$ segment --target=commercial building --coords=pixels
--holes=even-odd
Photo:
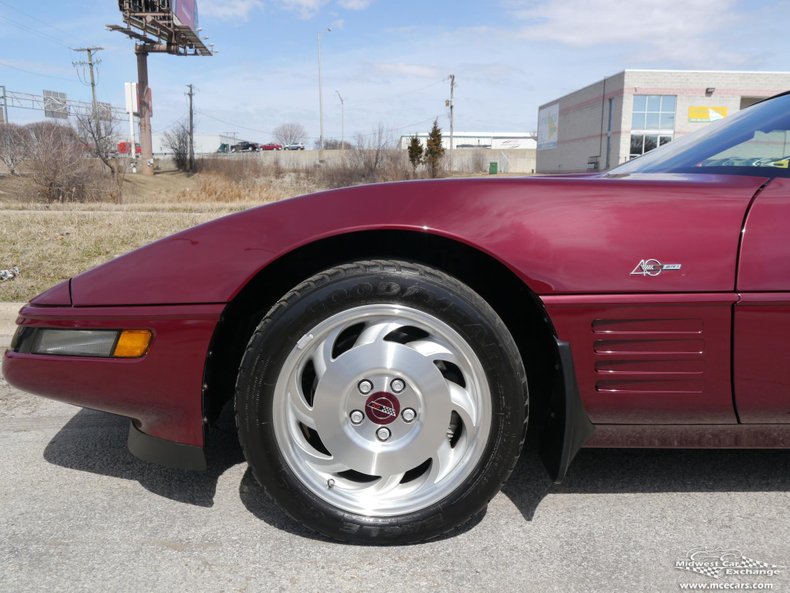
[[[455,132],[453,136],[452,149],[479,149],[514,150],[535,149],[537,144],[535,132]],[[403,135],[400,139],[400,149],[407,149],[413,135]],[[448,131],[444,130],[442,136],[442,143],[445,149],[450,149],[450,136]],[[415,134],[425,147],[429,133],[419,133]]]
[[[679,71],[667,70],[626,70],[540,106],[538,114],[537,173],[562,173],[606,170],[708,124],[747,107],[762,99],[790,89],[790,72]]]

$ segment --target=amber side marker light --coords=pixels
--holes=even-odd
[[[148,350],[152,337],[151,331],[147,330],[123,330],[117,340],[112,356],[119,358],[138,358],[144,356]]]

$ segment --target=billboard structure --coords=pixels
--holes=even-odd
[[[139,41],[160,47],[159,51],[176,55],[190,55],[209,56],[213,53],[205,44],[199,34],[197,0],[119,0],[119,6],[125,26],[108,25],[109,29],[121,32]]]
[[[135,46],[138,73],[137,92],[137,105],[140,121],[140,131],[141,155],[145,165],[143,169],[144,174],[153,175],[152,133],[150,119],[152,115],[151,89],[148,85],[148,68],[147,59],[149,53],[165,53],[182,56],[210,56],[214,53],[204,42],[199,33],[197,0],[119,0],[118,4],[125,25],[108,25],[107,29],[120,32],[137,42]]]

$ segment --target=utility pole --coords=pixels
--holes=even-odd
[[[450,85],[450,99],[446,101],[446,105],[449,109],[450,117],[450,145],[449,147],[451,151],[454,146],[454,92],[456,84],[455,81],[455,75],[451,74],[449,77]]]
[[[324,140],[324,130],[323,107],[322,79],[321,60],[321,35],[324,31],[319,31],[317,35],[317,57],[318,73],[319,107],[320,132],[319,137],[319,162],[323,162]],[[331,27],[327,27],[325,32],[330,32],[332,31]]]
[[[341,94],[337,90],[335,91],[339,98],[341,105],[341,138],[340,149],[343,150],[345,149],[344,140],[344,100]]]
[[[8,123],[7,99],[5,86],[0,86],[0,123]]]
[[[94,61],[93,57],[94,53],[105,49],[101,47],[86,47],[84,48],[74,48],[73,51],[78,52],[85,52],[87,55],[87,62],[81,61],[73,62],[74,67],[85,66],[87,65],[89,69],[90,83],[92,98],[92,116],[96,131],[97,140],[101,134],[98,116],[94,67],[101,63],[101,60]]]
[[[188,94],[189,100],[189,152],[188,169],[190,172],[194,172],[194,166],[195,162],[194,157],[194,128],[193,91],[193,84],[186,85],[189,90]]]

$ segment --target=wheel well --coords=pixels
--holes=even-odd
[[[503,320],[516,341],[527,372],[530,394],[530,425],[540,421],[544,416],[555,378],[558,361],[551,323],[538,298],[510,269],[492,257],[464,244],[431,234],[402,231],[366,231],[320,240],[290,252],[260,271],[226,307],[213,337],[206,368],[203,404],[204,415],[210,424],[215,421],[224,406],[233,396],[237,371],[246,346],[256,326],[278,299],[299,283],[314,274],[333,266],[359,259],[403,259],[434,267],[457,278],[468,285],[486,300]]]

